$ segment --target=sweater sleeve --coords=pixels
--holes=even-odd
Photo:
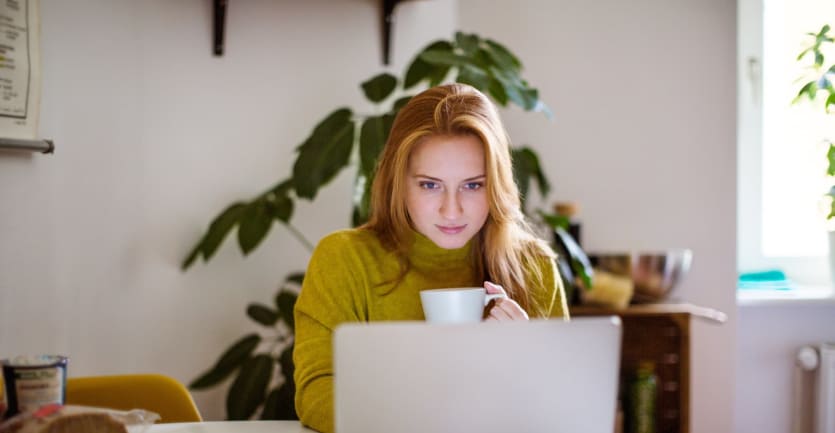
[[[295,367],[294,377],[296,384],[295,406],[301,421],[304,425],[324,433],[331,433],[334,429],[332,334],[337,325],[344,322],[364,320],[364,302],[362,298],[361,274],[352,263],[355,255],[350,254],[353,247],[347,236],[334,233],[321,240],[312,255],[294,311],[295,321],[295,344],[293,356]]]

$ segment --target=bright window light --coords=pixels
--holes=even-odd
[[[807,100],[795,105],[790,104],[804,82],[798,78],[811,76],[807,66],[813,61],[809,55],[802,63],[796,61],[797,56],[810,42],[809,32],[816,32],[825,24],[835,25],[835,2],[828,0],[763,0],[763,77],[762,178],[762,234],[761,252],[764,257],[808,257],[828,255],[827,220],[829,203],[824,195],[833,181],[826,176],[826,153],[828,148],[823,139],[835,139],[835,115],[825,115],[822,101],[811,102]],[[828,54],[826,64],[830,64],[835,58],[835,52]]]

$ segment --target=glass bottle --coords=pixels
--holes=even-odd
[[[579,212],[579,205],[573,202],[556,202],[553,207],[554,213],[567,219],[568,219],[569,223],[568,231],[577,243],[578,245],[582,246],[581,235],[581,226],[579,222],[576,218]]]
[[[626,433],[655,433],[655,413],[657,390],[657,380],[654,363],[650,361],[641,361],[628,388],[628,405],[626,413]]]

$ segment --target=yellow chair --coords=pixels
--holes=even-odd
[[[187,388],[180,382],[170,377],[158,374],[135,374],[127,375],[99,376],[68,378],[66,382],[66,404],[92,406],[120,410],[143,409],[160,414],[160,423],[187,422],[200,422],[202,418]]]

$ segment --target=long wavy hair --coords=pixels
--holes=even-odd
[[[540,269],[542,260],[554,258],[554,253],[546,243],[534,235],[525,221],[520,205],[519,192],[513,176],[509,139],[494,105],[486,96],[473,87],[462,84],[450,84],[430,88],[413,97],[399,112],[394,120],[390,134],[378,162],[371,192],[369,221],[362,227],[375,232],[384,247],[396,254],[402,266],[401,278],[409,270],[408,253],[413,240],[412,227],[406,204],[406,186],[410,156],[417,145],[428,138],[438,136],[474,136],[483,144],[485,159],[486,191],[489,205],[489,212],[485,224],[471,242],[471,256],[476,278],[480,281],[489,280],[501,285],[514,300],[532,316],[545,316],[551,305],[538,305],[533,294],[535,290],[546,290]]]

